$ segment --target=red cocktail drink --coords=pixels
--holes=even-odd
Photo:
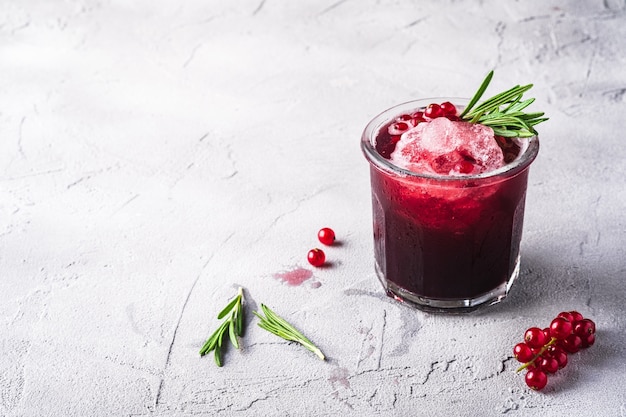
[[[376,271],[388,294],[421,309],[439,311],[468,311],[482,305],[498,302],[505,297],[513,281],[519,273],[519,253],[529,166],[537,155],[539,144],[536,136],[526,139],[494,137],[477,137],[489,133],[480,127],[455,120],[455,115],[443,120],[427,118],[421,130],[412,128],[410,118],[421,113],[431,100],[406,103],[383,112],[369,123],[363,134],[361,146],[370,164],[372,192]],[[394,130],[397,123],[407,123],[411,130],[400,137]],[[427,141],[446,142],[442,149],[428,147]],[[450,130],[459,129],[459,138],[450,139]],[[416,136],[421,143],[414,146],[411,136]],[[459,139],[454,145],[447,143]]]

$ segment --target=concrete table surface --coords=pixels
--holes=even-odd
[[[308,416],[489,416],[626,416],[625,214],[626,8],[624,0],[472,1],[312,1],[238,0],[224,1],[6,0],[0,3],[0,416],[168,416],[191,415]],[[386,297],[374,274],[368,166],[358,147],[361,130],[375,114],[395,104],[415,98],[471,95],[487,71],[496,69],[491,92],[519,83],[534,83],[535,110],[544,110],[551,120],[540,126],[541,151],[531,170],[524,229],[522,273],[505,302],[467,316],[432,315],[413,310]],[[559,311],[575,309],[595,320],[598,326],[596,346],[570,357],[570,362],[539,394],[526,388],[511,352],[528,326],[546,326]],[[197,351],[219,323],[215,316],[241,285],[245,292],[246,327],[241,350],[226,348],[221,369],[208,357],[200,358]],[[259,328],[252,314],[263,302],[301,329],[326,353],[326,361]],[[330,264],[317,270],[306,263],[306,251],[318,245],[315,234],[322,226],[334,227],[340,243],[325,250]]]

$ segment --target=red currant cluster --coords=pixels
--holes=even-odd
[[[314,248],[309,251],[307,257],[308,262],[313,266],[318,267],[322,266],[325,262],[325,254],[322,250],[318,248]],[[329,228],[321,228],[318,233],[318,240],[323,244],[328,246],[332,245],[335,241],[335,234],[333,230]]]
[[[542,390],[547,384],[547,374],[553,374],[568,364],[568,354],[576,353],[581,349],[590,347],[595,341],[595,324],[592,320],[585,318],[578,311],[560,312],[555,319],[551,322],[549,327],[542,329],[535,327],[528,328],[524,335],[524,342],[515,345],[513,352],[516,359],[524,364],[516,371],[527,370],[525,381],[528,386],[535,390]]]
[[[416,126],[422,122],[440,117],[445,117],[451,120],[460,120],[458,119],[456,106],[450,102],[447,101],[441,104],[431,103],[425,109],[409,114],[403,114],[397,117],[394,123],[390,124],[388,128],[388,132],[391,137],[393,143],[397,143],[399,141],[402,134]]]

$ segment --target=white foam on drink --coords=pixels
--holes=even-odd
[[[443,116],[428,122],[422,122],[412,129],[404,133],[391,156],[391,161],[398,166],[417,173],[421,173],[445,175],[473,175],[495,170],[505,165],[503,153],[495,140],[493,130],[487,126],[458,121],[451,121]]]

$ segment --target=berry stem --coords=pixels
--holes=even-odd
[[[521,366],[515,371],[518,373],[525,369],[535,362],[548,348],[550,346],[555,344],[558,339],[552,337],[550,341],[544,345],[541,349],[532,359]]]

